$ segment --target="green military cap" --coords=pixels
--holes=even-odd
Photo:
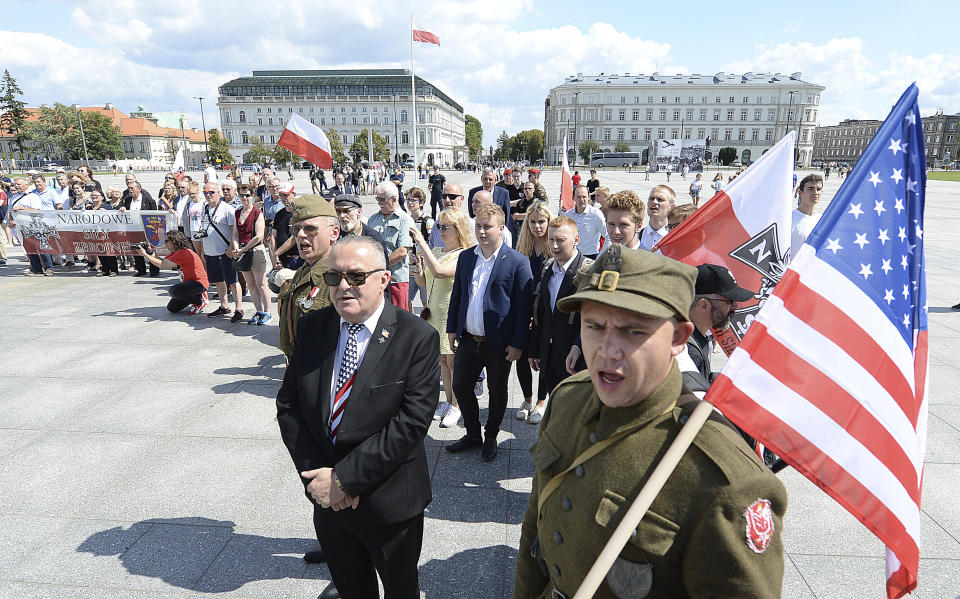
[[[332,203],[328,200],[319,195],[312,194],[297,197],[292,200],[292,223],[298,223],[308,219],[320,216],[337,217],[335,209]]]
[[[613,244],[600,255],[587,270],[578,272],[577,277],[578,289],[576,293],[558,301],[557,305],[560,310],[570,312],[578,310],[582,301],[591,301],[657,318],[668,318],[672,316],[682,321],[688,321],[688,312],[693,299],[697,272],[696,268],[652,252],[625,248],[619,244]]]

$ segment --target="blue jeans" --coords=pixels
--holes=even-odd
[[[30,268],[32,272],[39,273],[47,270],[52,269],[53,265],[51,255],[47,254],[28,254],[28,258],[30,263]]]

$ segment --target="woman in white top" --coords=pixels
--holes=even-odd
[[[722,173],[718,172],[714,178],[711,187],[715,193],[719,193],[723,189],[724,185],[724,178]]]

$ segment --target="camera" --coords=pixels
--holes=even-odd
[[[94,207],[94,203],[91,199],[86,199],[83,204],[82,209],[87,210],[92,210]]]
[[[151,254],[153,253],[153,249],[152,245],[148,242],[141,242],[137,243],[130,244],[132,249],[139,248],[143,249],[146,253]]]
[[[195,240],[202,240],[202,239],[207,237],[209,232],[205,231],[199,231],[193,233],[192,238]]]

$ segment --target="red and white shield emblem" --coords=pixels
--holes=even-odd
[[[757,554],[763,553],[768,548],[774,529],[774,522],[770,500],[764,499],[758,499],[745,510],[744,515],[746,522],[746,539],[748,547]]]

